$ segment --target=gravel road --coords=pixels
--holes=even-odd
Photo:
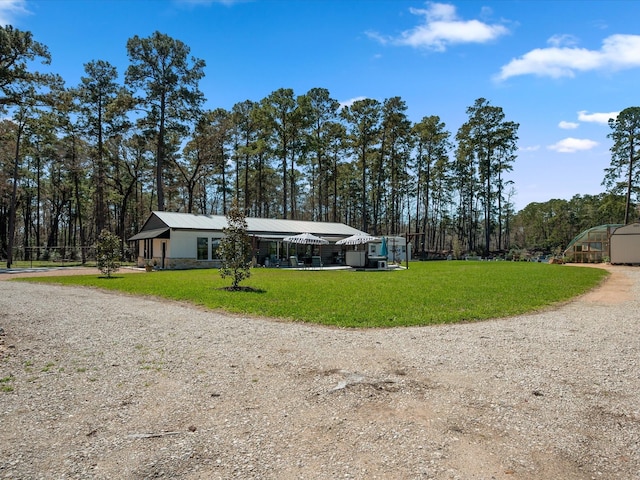
[[[223,314],[168,301],[125,296],[89,289],[0,281],[0,479],[148,479],[339,479],[640,479],[640,267],[609,267],[613,274],[599,290],[568,303],[540,313],[490,321],[437,327],[369,330],[346,330]]]

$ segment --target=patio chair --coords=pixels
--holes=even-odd
[[[320,256],[313,256],[311,260],[312,260],[311,267],[314,268],[322,268],[323,264]]]
[[[304,263],[299,261],[297,256],[290,256],[289,261],[290,261],[290,265],[291,267],[300,268],[305,266]]]

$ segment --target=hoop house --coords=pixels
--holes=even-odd
[[[623,225],[619,224],[605,224],[588,229],[579,234],[572,240],[564,251],[564,255],[569,262],[582,263],[598,263],[603,261],[605,257],[610,257],[610,239],[612,232]]]

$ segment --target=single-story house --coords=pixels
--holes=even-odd
[[[227,223],[226,217],[222,215],[205,215],[159,211],[153,211],[139,232],[128,240],[135,243],[138,266],[153,264],[165,269],[216,268],[220,266],[220,262],[215,252]],[[320,222],[259,218],[248,217],[247,222],[247,232],[250,236],[255,254],[253,260],[255,265],[273,266],[288,264],[290,256],[296,255],[302,260],[320,256],[323,265],[340,264],[344,262],[342,256],[344,249],[339,245],[335,245],[336,241],[353,235],[365,233],[342,223]],[[310,233],[328,240],[330,244],[321,246],[292,244],[282,241],[285,237],[301,233]]]
[[[632,223],[615,229],[610,237],[610,262],[613,264],[640,264],[640,223]]]

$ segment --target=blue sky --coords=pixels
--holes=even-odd
[[[194,56],[206,60],[206,75],[200,86],[208,101],[207,108],[229,108],[246,99],[257,101],[279,88],[293,88],[297,95],[316,87],[328,88],[333,97],[344,103],[366,97],[381,100],[398,95],[407,102],[410,120],[417,121],[427,115],[438,115],[454,135],[467,118],[465,111],[480,96],[503,108],[507,119],[520,123],[518,157],[509,178],[515,182],[517,210],[531,202],[604,192],[601,182],[610,158],[607,119],[626,107],[639,106],[640,64],[640,3],[636,0],[577,1],[526,0],[429,2],[397,0],[55,0],[0,0],[0,23],[33,32],[35,39],[48,46],[52,57],[51,70],[62,75],[68,86],[78,85],[86,62],[103,59],[115,65],[122,77],[127,66],[126,40],[135,35],[146,37],[158,30],[186,43]]]

